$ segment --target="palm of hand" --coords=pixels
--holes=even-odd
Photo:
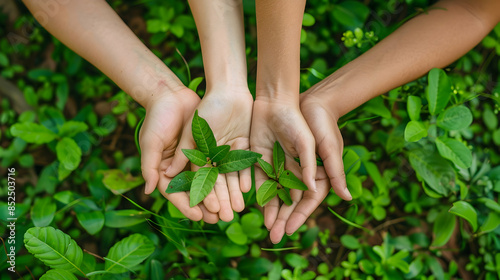
[[[143,175],[146,181],[146,193],[151,193],[157,185],[161,193],[189,218],[193,220],[200,220],[202,215],[199,208],[190,209],[186,203],[187,193],[170,194],[166,194],[165,191],[171,179],[164,175],[164,171],[171,165],[176,147],[178,143],[178,139],[186,122],[192,115],[200,100],[196,93],[188,89],[184,89],[180,91],[170,94],[166,94],[158,99],[148,108],[144,122],[139,135],[139,141],[141,149],[141,164]]]

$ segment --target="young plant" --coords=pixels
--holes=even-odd
[[[234,150],[230,151],[230,145],[224,145],[218,146],[212,130],[207,122],[198,115],[198,111],[196,111],[192,122],[192,135],[198,149],[183,149],[182,151],[191,162],[196,165],[202,167],[197,171],[186,171],[182,172],[173,178],[168,187],[165,193],[172,193],[186,191],[190,191],[190,207],[193,207],[202,201],[211,191],[215,184],[218,174],[221,174],[243,170],[255,164],[262,155],[251,151],[243,150]]]
[[[279,142],[275,141],[273,149],[273,163],[274,167],[269,163],[259,158],[257,160],[262,169],[270,179],[264,182],[257,191],[256,198],[259,205],[264,206],[277,195],[287,205],[291,205],[292,201],[289,189],[308,190],[307,186],[290,171],[284,169],[285,161],[285,154]]]

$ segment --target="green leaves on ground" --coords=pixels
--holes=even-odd
[[[43,198],[36,200],[31,210],[31,219],[33,220],[33,224],[38,227],[42,227],[50,225],[55,215],[57,207],[51,196],[48,196]]]
[[[455,173],[449,161],[446,160],[434,152],[421,149],[415,149],[410,152],[409,156],[410,164],[424,182],[436,193],[442,195],[447,195],[454,184],[455,178]]]
[[[48,143],[54,140],[58,136],[56,134],[44,126],[39,124],[33,123],[16,123],[11,127],[11,131],[12,135],[20,138],[29,143],[39,144]]]
[[[195,175],[192,182],[190,192],[190,207],[193,207],[202,201],[212,190],[214,186],[219,173],[218,169],[214,167],[203,167],[198,170]]]
[[[64,138],[57,143],[56,147],[56,151],[57,157],[61,164],[68,170],[75,170],[79,165],[81,160],[82,152],[80,148],[74,140],[65,136]]]
[[[105,270],[114,273],[122,273],[127,271],[142,262],[154,252],[155,247],[152,241],[144,235],[136,233],[129,236],[116,243],[109,251],[107,256],[105,259]]]
[[[428,76],[427,98],[431,115],[436,115],[444,109],[448,103],[451,95],[451,83],[446,73],[441,69],[435,68],[430,70]]]
[[[472,114],[469,108],[468,108],[463,105],[459,105],[461,106],[452,107],[439,114],[436,124],[440,127],[447,130],[460,130],[469,127],[473,120]]]
[[[248,150],[234,150],[230,151],[230,145],[225,145],[217,146],[215,137],[208,123],[198,115],[198,111],[196,111],[192,122],[192,135],[198,149],[183,149],[182,151],[187,158],[194,164],[201,167],[197,172],[186,171],[179,174],[173,178],[166,189],[166,193],[172,193],[186,191],[190,191],[190,206],[193,207],[204,199],[214,187],[218,174],[222,174],[226,173],[239,171],[248,168],[256,163],[262,155]]]
[[[474,232],[476,231],[478,226],[477,217],[477,213],[473,206],[468,203],[469,202],[462,201],[458,201],[453,203],[453,207],[449,210],[449,212],[462,218],[463,218],[469,222],[472,227],[472,229]]]
[[[422,122],[416,121],[413,120],[407,123],[404,133],[404,137],[407,142],[415,142],[428,135],[427,129],[426,128]]]
[[[279,142],[276,141],[273,148],[273,159],[274,167],[269,163],[262,159],[258,159],[258,162],[262,170],[271,178],[263,183],[257,191],[256,197],[259,205],[264,206],[277,195],[283,200],[285,204],[290,205],[293,203],[290,194],[289,189],[296,189],[304,191],[309,189],[306,185],[290,171],[284,169],[285,161],[285,154]]]
[[[70,236],[59,230],[52,227],[34,227],[27,230],[24,236],[24,243],[27,250],[46,265],[54,269],[59,269],[72,272],[81,271],[79,267],[81,266],[83,258],[83,254],[82,250]]]
[[[444,158],[448,159],[454,163],[458,166],[465,169],[470,167],[472,163],[472,154],[469,148],[467,147],[461,142],[457,140],[442,137],[438,137],[436,140],[436,145],[439,152]]]
[[[434,222],[433,230],[434,234],[434,239],[431,246],[438,247],[445,245],[449,240],[455,228],[456,222],[456,217],[447,211],[444,211],[439,214]]]

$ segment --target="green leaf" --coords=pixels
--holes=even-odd
[[[58,135],[61,137],[70,137],[70,138],[76,135],[81,132],[88,130],[88,126],[85,123],[77,121],[68,121],[63,124],[59,129]]]
[[[499,119],[497,114],[495,114],[489,106],[485,106],[483,113],[483,120],[487,128],[492,131],[496,129],[498,125]]]
[[[415,149],[410,152],[409,156],[410,164],[418,174],[432,190],[442,195],[447,195],[454,184],[455,178],[455,173],[449,161],[446,160],[437,154],[432,152],[421,149]]]
[[[305,191],[308,190],[308,187],[290,171],[288,170],[284,170],[284,171],[279,178],[279,183],[283,186],[287,188],[296,189]]]
[[[264,160],[263,160],[260,158],[257,159],[257,160],[262,170],[266,173],[269,178],[276,179],[276,174],[274,170],[272,165]]]
[[[57,157],[61,164],[68,170],[75,170],[79,165],[81,160],[82,152],[80,148],[74,140],[65,136],[64,138],[57,143],[56,147],[56,151]]]
[[[370,12],[369,8],[361,3],[356,1],[343,1],[337,5],[333,5],[333,10],[332,14],[334,19],[344,26],[352,28],[357,27],[362,27],[368,16]]]
[[[202,152],[195,149],[182,149],[182,151],[187,158],[194,164],[198,166],[202,167],[206,165],[208,161],[207,160],[207,156],[202,153]]]
[[[447,130],[460,130],[469,127],[473,120],[473,116],[469,108],[468,108],[463,105],[458,106],[447,109],[438,116],[436,124],[440,127]]]
[[[361,196],[362,194],[362,183],[359,177],[354,174],[351,173],[346,176],[346,181],[348,189],[351,194],[353,199],[355,199]]]
[[[347,148],[345,150],[344,148],[344,153],[342,159],[343,159],[344,169],[345,174],[347,175],[351,173],[356,173],[359,169],[361,166],[361,159],[357,153],[354,150]]]
[[[474,233],[476,231],[478,226],[476,210],[467,202],[463,201],[458,201],[453,203],[453,207],[449,210],[449,212],[463,218],[468,221],[471,225]]]
[[[289,206],[290,205],[293,203],[289,190],[290,189],[282,188],[280,189],[278,189],[278,195],[283,202],[287,205]]]
[[[274,179],[269,179],[263,183],[257,191],[256,196],[257,203],[261,206],[264,206],[277,195],[278,190],[277,187],[277,183]]]
[[[302,25],[305,26],[310,26],[314,25],[315,21],[315,19],[312,15],[308,13],[304,13],[303,18]]]
[[[97,172],[103,174],[103,179],[102,181],[105,187],[115,194],[122,194],[144,183],[144,180],[142,176],[135,177],[129,173],[125,173],[120,169],[111,169],[107,170],[100,170]]]
[[[257,159],[262,157],[262,155],[251,151],[243,150],[231,150],[224,159],[218,162],[217,167],[219,169],[219,173],[223,174],[226,173],[243,170],[251,166],[257,162]]]
[[[168,193],[174,193],[178,192],[189,191],[191,187],[192,182],[195,176],[196,172],[192,171],[184,171],[179,174],[172,179],[168,186],[168,187],[165,192]]]
[[[341,243],[347,248],[353,250],[360,248],[361,244],[359,243],[358,239],[351,235],[342,235],[340,239]]]
[[[410,120],[414,121],[418,121],[420,119],[420,115],[422,104],[421,98],[417,96],[409,96],[408,98],[407,109]]]
[[[244,245],[247,243],[248,239],[247,235],[244,233],[240,223],[236,222],[230,225],[226,230],[226,234],[231,241],[239,245]]]
[[[372,99],[365,104],[363,108],[366,111],[382,117],[388,119],[390,119],[392,116],[391,112],[387,107],[384,102],[384,99],[381,97],[377,97]]]
[[[472,163],[472,154],[469,148],[467,147],[461,142],[453,139],[445,138],[441,136],[441,137],[436,138],[436,142],[437,148],[439,152],[444,158],[448,159],[454,163],[458,166],[465,169],[470,167]]]
[[[212,149],[210,152],[209,158],[210,158],[212,162],[218,162],[222,160],[226,157],[230,150],[230,146],[228,145],[222,145]]]
[[[48,143],[54,140],[57,136],[56,134],[44,126],[34,123],[15,123],[11,128],[11,132],[13,136],[18,137],[29,143],[39,144]]]
[[[201,167],[196,173],[193,179],[190,191],[190,207],[193,207],[200,203],[212,190],[214,186],[219,173],[218,168],[212,167]]]
[[[203,118],[199,117],[197,109],[192,121],[192,135],[197,147],[201,152],[207,156],[211,155],[209,151],[217,146],[216,140],[212,131],[208,123]]]
[[[192,80],[191,81],[188,86],[188,88],[195,92],[197,91],[199,85],[203,80],[205,78],[201,77],[197,77]]]
[[[261,236],[262,230],[261,228],[264,223],[263,217],[261,213],[255,213],[251,212],[242,216],[241,221],[240,221],[243,231],[249,238],[253,239],[257,239]]]
[[[434,238],[433,242],[432,242],[431,246],[436,247],[440,247],[446,244],[449,240],[455,228],[456,222],[456,217],[446,211],[443,211],[437,216],[433,226]]]
[[[100,211],[94,211],[90,212],[80,212],[76,213],[76,216],[78,220],[81,225],[89,234],[94,235],[98,233],[103,227],[105,222],[105,218],[104,214]]]
[[[481,225],[480,230],[482,232],[489,232],[495,230],[499,225],[500,227],[500,214],[496,212],[490,212],[485,222]]]
[[[426,128],[423,123],[422,123],[418,121],[409,121],[405,129],[404,136],[404,137],[407,142],[415,142],[428,135],[427,129]]]
[[[46,265],[54,269],[59,269],[71,272],[80,271],[80,267],[83,259],[83,254],[82,250],[70,236],[59,230],[52,227],[34,227],[29,229],[28,229],[24,235],[24,243],[27,250]]]
[[[335,215],[338,218],[345,223],[352,226],[363,230],[369,233],[372,233],[372,231],[366,228],[351,221],[343,217],[337,213],[329,207],[328,206],[329,211]]]
[[[150,214],[146,212],[129,209],[124,210],[119,210],[109,211],[105,212],[105,226],[113,228],[124,228],[136,225],[145,222],[147,218],[149,218]]]
[[[282,147],[278,141],[277,140],[274,144],[273,151],[273,163],[276,175],[279,178],[284,170],[285,160],[286,160],[284,151]]]
[[[128,271],[142,262],[154,252],[155,246],[151,240],[142,234],[135,233],[121,240],[111,247],[105,261],[105,270],[114,273],[123,273]]]
[[[36,201],[31,209],[31,217],[33,224],[37,227],[41,227],[48,226],[52,221],[54,217],[57,207],[52,199],[53,198],[49,196],[36,200]]]
[[[226,258],[231,258],[240,257],[244,255],[248,252],[249,248],[247,245],[241,245],[230,242],[231,243],[229,243],[222,247],[221,254]],[[232,279],[230,278],[225,278],[228,279]],[[239,276],[238,278],[235,279],[239,279]]]
[[[66,270],[60,269],[52,269],[48,271],[39,278],[39,280],[63,280],[61,279],[68,280],[78,280],[76,276],[72,273]]]
[[[308,267],[309,266],[309,262],[302,256],[298,254],[294,253],[289,253],[285,255],[285,260],[287,263],[289,265],[294,268],[303,269]]]
[[[429,71],[428,77],[427,98],[431,115],[435,115],[441,112],[445,108],[449,101],[451,93],[451,84],[446,73],[441,69],[435,68]]]

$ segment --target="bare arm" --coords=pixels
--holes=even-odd
[[[44,28],[66,45],[98,68],[140,104],[147,108],[149,101],[157,98],[160,93],[177,91],[184,87],[182,83],[136,36],[104,0],[90,0],[80,1],[76,0],[60,1],[53,1],[23,0],[25,4]]]
[[[328,101],[328,105],[340,117],[370,99],[403,84],[413,80],[423,75],[435,67],[441,68],[451,63],[470,50],[484,38],[500,20],[500,1],[494,0],[444,0],[437,3],[432,7],[437,9],[429,9],[428,13],[419,15],[405,24],[367,52],[340,69],[318,84],[311,88],[308,92]]]

